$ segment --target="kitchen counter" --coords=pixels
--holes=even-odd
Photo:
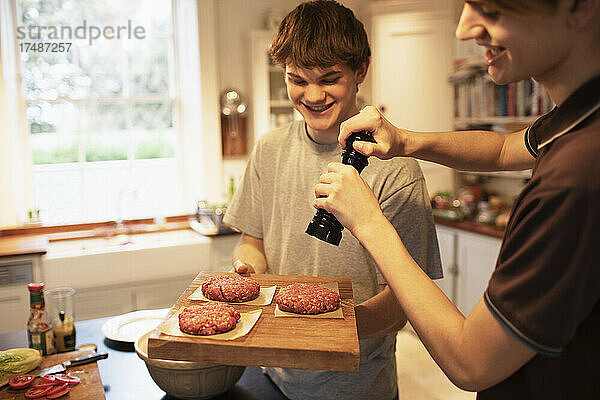
[[[54,241],[62,241],[66,240],[105,237],[106,232],[98,229],[93,230],[70,232],[59,232],[50,234],[30,235],[14,235],[0,236],[0,257],[7,256],[30,255],[43,255],[47,253],[49,240]],[[470,221],[455,221],[447,220],[442,218],[434,217],[434,222],[437,224],[502,239],[504,235],[504,229],[489,225],[480,224]],[[169,226],[158,229],[130,229],[127,234],[144,233],[150,233],[185,229],[189,229],[189,223],[187,221],[170,223]]]
[[[174,398],[165,394],[154,382],[148,373],[145,363],[136,355],[132,344],[111,341],[103,336],[100,328],[110,317],[76,322],[77,346],[92,343],[98,347],[98,351],[106,351],[110,355],[107,359],[98,361],[98,366],[107,400],[135,400],[139,399],[150,400],[174,400]],[[227,392],[213,399],[217,400],[286,400],[286,398],[260,369],[259,367],[247,367],[243,375],[234,387]],[[25,330],[3,334],[0,334],[0,350],[18,347],[27,347],[27,338]]]
[[[500,228],[493,225],[487,225],[474,222],[466,220],[462,221],[457,221],[447,220],[442,218],[434,217],[435,224],[437,224],[467,231],[493,237],[502,239],[504,236],[504,228]]]
[[[35,235],[33,236],[14,236],[0,237],[0,257],[7,256],[30,255],[41,255],[46,253],[48,248],[48,239],[43,235]]]

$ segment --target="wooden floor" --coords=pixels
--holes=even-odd
[[[411,327],[407,324],[407,327],[398,333],[396,354],[399,392],[399,400],[475,400],[476,393],[466,392],[453,385],[433,360]]]

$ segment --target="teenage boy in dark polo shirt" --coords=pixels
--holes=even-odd
[[[379,210],[370,189],[352,167],[331,163],[315,189],[315,206],[334,213],[370,253],[392,289],[412,325],[434,359],[452,381],[463,389],[479,391],[478,399],[578,399],[600,399],[600,166],[600,0],[479,0],[466,1],[456,33],[461,40],[472,39],[488,49],[485,54],[490,76],[499,85],[531,77],[542,84],[558,106],[527,129],[510,134],[477,131],[436,133],[412,132],[394,127],[373,107],[368,108],[341,124],[339,140],[342,146],[350,132],[366,129],[373,131],[378,144],[354,143],[354,147],[364,154],[386,159],[398,156],[413,156],[463,170],[512,170],[533,168],[532,177],[516,201],[505,235],[496,267],[483,297],[466,319],[414,263],[399,237]]]

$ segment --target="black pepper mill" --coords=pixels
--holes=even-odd
[[[341,240],[342,236],[343,225],[338,221],[334,215],[322,209],[318,209],[315,215],[308,225],[305,232],[310,235],[328,243],[338,246]],[[367,131],[359,131],[351,134],[346,140],[346,146],[341,156],[343,164],[350,165],[354,167],[360,174],[368,164],[368,157],[360,153],[353,148],[354,141],[363,141],[375,143],[372,133]]]

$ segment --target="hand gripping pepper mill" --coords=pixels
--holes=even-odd
[[[308,225],[305,232],[310,235],[328,243],[338,246],[342,238],[343,225],[338,221],[334,215],[322,209],[318,209],[315,215]],[[371,132],[365,131],[359,131],[351,134],[346,140],[346,146],[341,156],[343,164],[350,165],[354,167],[360,174],[368,164],[368,157],[360,153],[353,148],[354,141],[363,141],[376,143]]]

